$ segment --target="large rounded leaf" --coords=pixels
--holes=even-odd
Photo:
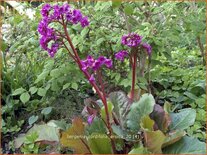
[[[190,108],[185,108],[187,109],[183,109],[178,112],[180,113],[171,113],[170,116],[172,120],[170,127],[171,130],[177,130],[175,129],[181,130],[186,129],[190,126],[194,124],[196,116],[196,112],[195,110]]]
[[[175,143],[169,146],[164,148],[163,151],[163,153],[168,154],[206,154],[206,144],[204,142],[200,142],[198,139],[191,137],[186,136],[182,138],[182,139]]]
[[[127,117],[127,127],[131,130],[135,132],[139,130],[140,128],[140,122],[142,117],[150,114],[153,110],[155,103],[155,101],[152,95],[150,94],[143,94],[138,102],[133,103],[130,109],[130,111]]]

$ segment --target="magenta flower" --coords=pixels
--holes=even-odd
[[[93,74],[92,74],[89,79],[90,82],[95,82],[95,78]]]
[[[104,65],[105,64],[107,68],[112,68],[113,64],[112,60],[110,59],[105,59]]]
[[[82,14],[80,10],[75,9],[74,11],[73,9],[72,22],[74,24],[76,24],[82,20]]]
[[[152,49],[150,45],[146,43],[143,43],[142,46],[147,52],[149,56],[150,55],[152,51]]]
[[[91,56],[89,55],[86,60],[82,60],[81,62],[82,66],[82,70],[85,71],[90,68],[91,69],[94,71],[98,70],[98,68],[99,70],[101,66],[104,65],[108,68],[111,68],[113,64],[111,59],[107,59],[106,57],[102,56],[101,56],[97,59],[96,60]]]
[[[51,57],[55,57],[54,56],[61,44],[60,40],[61,39],[57,37],[56,30],[50,27],[49,24],[53,22],[58,22],[56,21],[62,22],[62,18],[63,16],[63,20],[67,20],[68,21],[72,24],[76,24],[80,23],[82,27],[85,27],[89,25],[88,17],[83,17],[81,11],[76,9],[72,9],[67,3],[62,5],[57,5],[51,6],[50,4],[46,4],[42,7],[41,11],[42,19],[39,23],[38,28],[38,32],[39,32],[41,36],[40,40],[40,44],[43,49],[48,51],[48,52]],[[50,48],[48,46],[51,41],[54,42]]]
[[[122,38],[121,42],[123,45],[127,45],[129,47],[138,47],[136,46],[140,45],[141,41],[142,41],[142,37],[139,35],[135,33],[129,33],[131,34],[123,35]]]
[[[41,14],[43,17],[48,17],[49,13],[51,9],[52,8],[50,4],[46,4],[42,7]]]
[[[89,125],[91,125],[95,117],[95,115],[92,115],[88,116],[88,117],[87,121]]]
[[[128,56],[128,52],[124,50],[122,50],[118,52],[115,54],[115,57],[117,60],[124,61],[124,58]]]
[[[88,17],[86,16],[82,18],[80,22],[82,27],[85,27],[89,25]]]

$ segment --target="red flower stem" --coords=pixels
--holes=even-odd
[[[132,73],[132,81],[131,96],[130,97],[133,102],[134,99],[134,93],[135,89],[136,77],[136,69],[137,55],[135,51],[132,56],[133,56],[133,60]]]
[[[115,154],[116,150],[115,143],[112,137],[111,138],[112,134],[112,129],[110,123],[110,119],[108,109],[107,107],[107,111],[105,106],[106,120],[107,118],[107,125],[109,130],[109,134],[112,146],[113,151]],[[107,104],[106,96],[105,89],[102,78],[102,75],[100,70],[97,71],[99,84],[101,85],[101,90],[103,94],[105,104],[106,103]]]
[[[102,75],[100,70],[97,70],[98,80],[101,87],[101,90],[103,94],[105,101],[106,102],[107,102],[106,99],[106,94],[104,90],[105,90],[102,78]]]
[[[106,118],[107,123],[107,127],[109,131],[109,134],[112,145],[113,152],[115,153],[116,151],[115,144],[112,138],[111,139],[112,132],[111,123],[110,125],[109,116],[108,107],[106,99],[106,96],[104,96],[96,84],[96,83],[93,82],[89,80],[90,78],[90,76],[88,72],[85,72],[83,71],[84,74],[90,83],[95,89],[98,95],[102,101],[103,102],[106,115],[107,119]],[[82,66],[80,57],[79,57],[77,52],[70,38],[67,30],[67,26],[64,22],[63,16],[62,18],[64,31],[66,35],[67,40],[69,43],[73,51],[77,61],[76,61],[81,71],[82,71]]]

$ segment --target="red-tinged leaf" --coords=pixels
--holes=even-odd
[[[185,136],[186,132],[185,134],[185,131],[181,130],[177,130],[169,133],[167,139],[166,137],[164,144],[163,142],[162,148],[163,148],[174,143],[178,141],[184,136]]]
[[[61,138],[60,140],[61,144],[65,147],[68,147],[74,150],[74,153],[82,153],[87,154],[85,153],[90,153],[90,150],[86,147],[88,146],[87,141],[88,140],[84,139],[85,126],[81,118],[75,118],[72,123],[72,127],[67,130],[66,132],[62,132]]]
[[[156,122],[154,123],[156,123],[154,127],[156,131],[157,129],[158,131],[158,129],[164,132],[167,130],[171,122],[171,120],[168,113],[166,113],[162,107],[160,105],[156,104],[155,103],[153,111],[150,115],[150,118]]]
[[[159,130],[155,131],[144,131],[144,133],[145,143],[147,148],[150,152],[158,154],[162,153],[162,152],[161,148],[165,140],[166,136]]]

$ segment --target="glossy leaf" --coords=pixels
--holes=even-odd
[[[149,151],[153,153],[162,153],[162,152],[161,148],[164,142],[166,137],[160,130],[154,131],[146,131],[145,129],[144,133],[144,137],[146,146]]]
[[[191,137],[186,136],[184,137],[180,140],[173,144],[169,146],[164,148],[163,151],[163,153],[168,154],[206,154],[206,144],[204,142],[200,142],[198,139]]]
[[[143,94],[138,102],[135,102],[131,105],[129,114],[127,116],[127,124],[128,128],[135,132],[139,130],[140,128],[140,122],[142,117],[150,114],[153,110],[154,104],[155,106],[155,101],[152,95],[150,94]]]
[[[190,126],[194,124],[196,116],[196,112],[195,110],[190,108],[185,108],[187,109],[183,109],[178,112],[180,113],[171,113],[170,116],[172,120],[172,122],[170,126],[171,131],[172,130],[177,130],[175,129],[181,130],[186,129]]]

